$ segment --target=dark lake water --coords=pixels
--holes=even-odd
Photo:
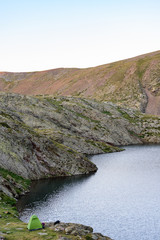
[[[115,153],[99,155],[90,158],[98,167],[97,173],[87,176],[54,179],[37,181],[33,183],[30,193],[20,199],[18,203],[18,207],[20,214],[21,220],[27,222],[32,214],[36,214],[41,221],[54,221],[58,220],[66,222],[74,222],[92,226],[95,232],[99,232],[116,240],[160,240],[160,146],[156,145],[151,145],[147,146],[133,146],[125,147],[126,151]]]

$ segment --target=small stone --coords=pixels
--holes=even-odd
[[[98,236],[94,234],[92,234],[92,239],[94,240],[98,240]]]
[[[54,230],[58,232],[63,232],[64,231],[64,227],[58,226],[60,227],[56,227]]]
[[[2,218],[1,214],[0,217],[1,218]]]
[[[49,235],[47,233],[43,233],[39,232],[38,234],[43,236],[44,235]]]
[[[75,230],[74,229],[71,233],[71,235],[78,236],[76,235],[80,235],[80,233],[79,233]]]
[[[71,238],[64,237],[60,237],[56,240],[71,240]]]
[[[73,226],[68,226],[70,227],[65,228],[65,233],[68,234],[72,234],[70,233],[74,230]]]
[[[23,230],[25,228],[16,228],[16,230]]]
[[[92,237],[93,240],[105,240],[110,239],[104,236],[100,233],[92,233],[91,237]]]

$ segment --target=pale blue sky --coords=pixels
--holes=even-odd
[[[130,1],[124,0],[65,0],[0,0],[0,71],[30,71],[50,69],[60,67],[87,67],[99,65],[119,60],[160,49],[160,33],[159,29],[160,25],[160,0],[145,1],[139,0]]]

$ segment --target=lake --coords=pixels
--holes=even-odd
[[[36,214],[42,222],[59,220],[63,222],[70,222],[79,223],[93,227],[95,232],[99,232],[110,237],[115,240],[160,240],[160,145],[148,145],[146,146],[127,146],[123,152],[107,154],[102,154],[91,157],[91,159],[98,167],[98,171],[94,174],[87,176],[82,176],[34,181],[32,185],[30,193],[24,196],[19,200],[17,205],[20,213],[21,220],[27,222],[32,214]]]

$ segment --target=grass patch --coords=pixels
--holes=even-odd
[[[0,113],[1,117],[2,116],[9,119],[13,119],[13,117],[6,113],[2,111]]]
[[[87,121],[96,122],[94,123],[99,123],[101,121],[95,120],[84,115],[80,113],[76,112],[74,113],[79,117],[86,119]]]
[[[47,100],[47,102],[48,102],[53,106],[57,108],[57,110],[62,110],[63,108],[61,105],[63,101],[56,100],[52,98],[46,98],[45,96],[45,100]]]
[[[27,189],[31,182],[30,180],[26,179],[25,179],[22,177],[5,169],[1,168],[0,169],[0,174],[3,178],[8,179],[11,177],[15,180],[15,182],[19,183],[25,188],[23,189]]]
[[[11,129],[11,128],[8,124],[4,122],[0,122],[0,125],[6,128]]]
[[[8,204],[12,206],[15,206],[16,202],[16,200],[12,198],[11,198],[3,193],[1,192],[0,191],[0,196],[3,202],[6,202],[4,203]]]
[[[136,119],[131,117],[129,114],[123,111],[122,110],[120,107],[117,107],[118,112],[123,116],[123,118],[127,119],[130,123],[137,123]]]
[[[139,137],[139,135],[133,131],[132,130],[128,130],[128,131],[130,134],[131,135],[137,137]]]
[[[98,147],[99,148],[106,153],[110,153],[118,151],[117,152],[124,150],[123,149],[113,146],[110,145],[104,142],[90,140],[86,140],[86,142],[87,142],[95,147]]]
[[[143,79],[142,78],[147,68],[148,64],[148,59],[144,58],[140,59],[137,61],[137,74],[139,78],[139,79]]]
[[[112,116],[112,115],[113,114],[108,111],[103,111],[102,113],[107,115]]]
[[[91,236],[88,235],[84,238],[87,240],[94,240]]]
[[[148,119],[152,120],[150,119],[155,120],[160,120],[160,117],[154,115],[144,114],[142,118],[142,120],[150,120]]]

